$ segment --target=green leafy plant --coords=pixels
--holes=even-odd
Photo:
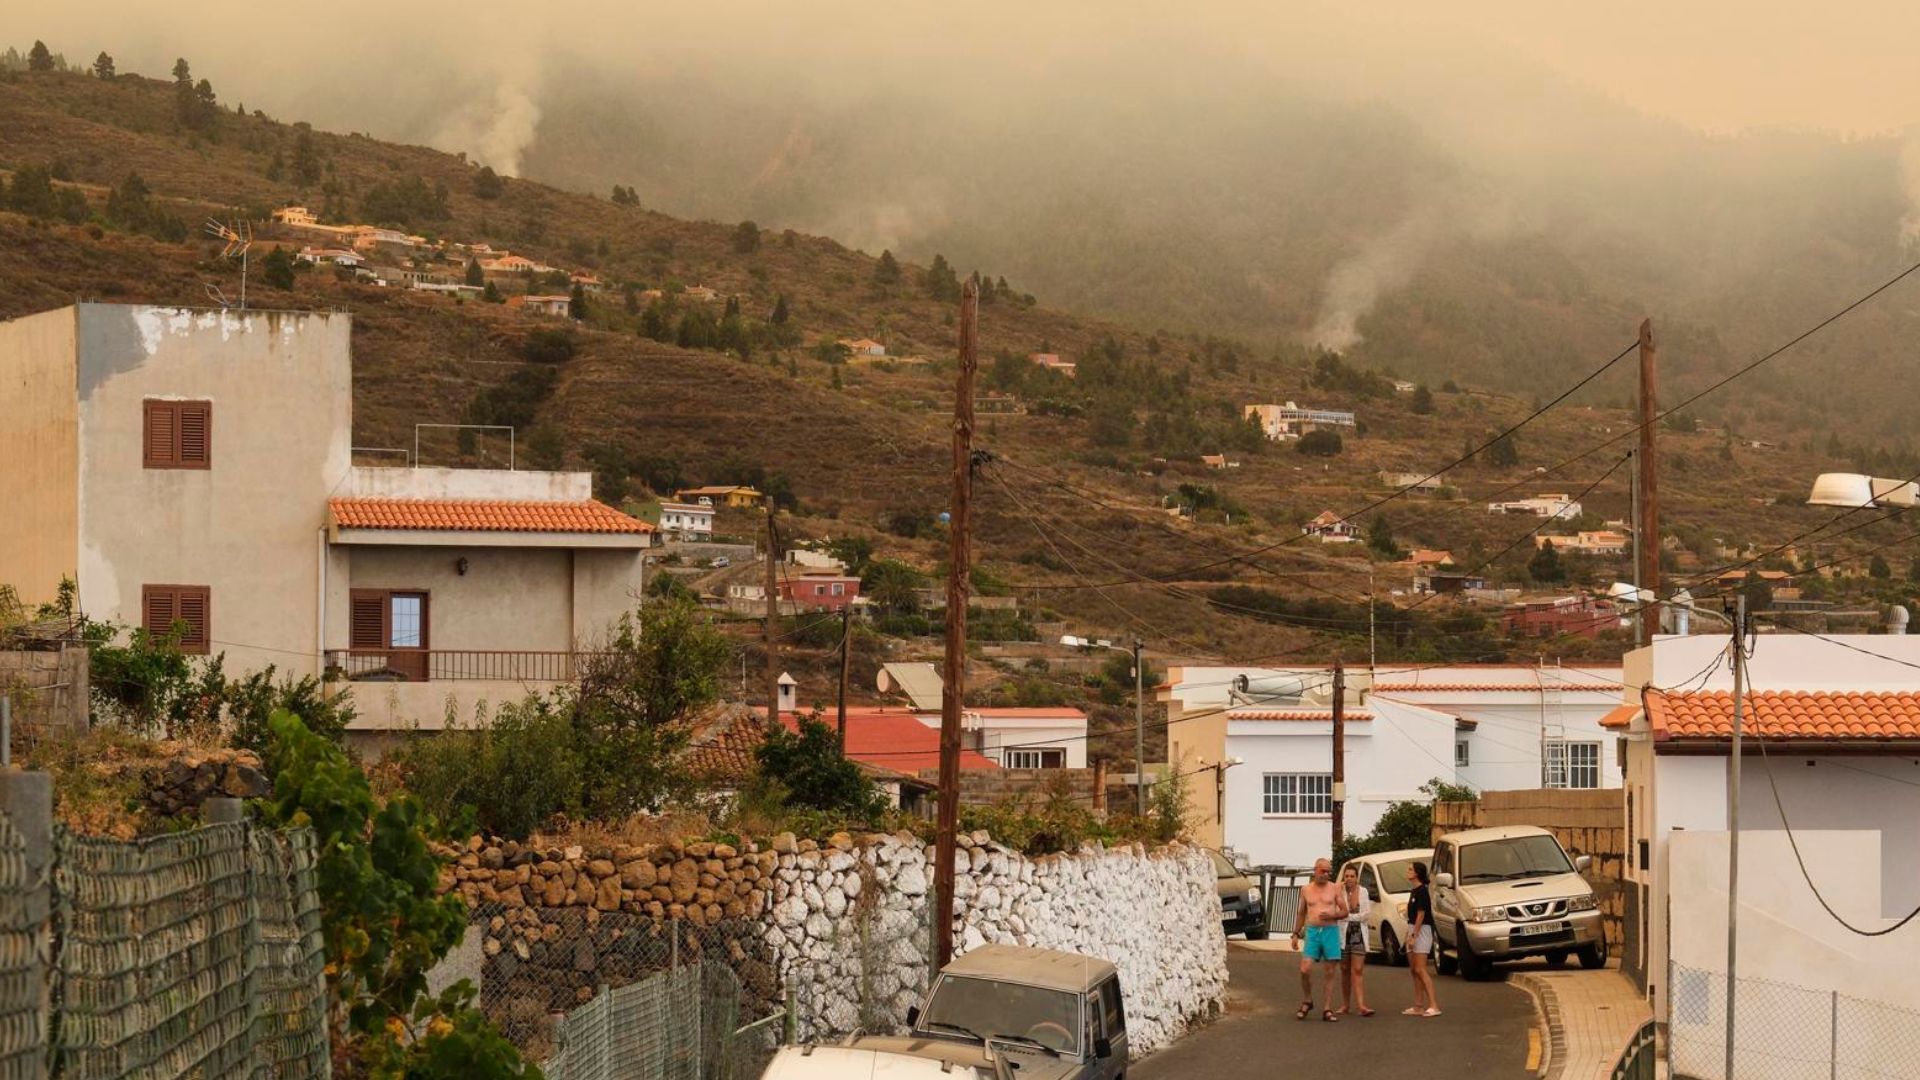
[[[452,1080],[459,1077],[539,1077],[538,1069],[527,1063],[472,1004],[475,991],[466,979],[436,998],[428,995],[426,973],[459,941],[466,927],[465,906],[456,894],[440,895],[437,882],[444,863],[428,842],[436,833],[433,818],[409,795],[378,804],[363,773],[337,744],[312,732],[297,715],[278,710],[268,720],[272,738],[267,761],[275,789],[263,809],[266,820],[281,827],[311,826],[317,838],[316,880],[321,904],[330,997],[329,1017],[337,1057],[362,1063],[371,1077],[416,1080]]]
[[[884,798],[858,765],[841,754],[835,731],[815,714],[800,718],[797,733],[778,727],[771,729],[756,750],[758,773],[764,780],[777,781],[785,790],[785,801],[788,806],[848,815],[857,819],[874,820],[884,811]]]

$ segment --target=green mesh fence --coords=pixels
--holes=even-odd
[[[253,960],[258,990],[253,1052],[257,1076],[288,1080],[328,1077],[331,1069],[326,1027],[325,957],[320,904],[315,883],[316,850],[313,832],[303,829],[283,832],[254,831],[257,931]]]
[[[0,813],[0,1080],[31,1080],[43,1074],[46,1039],[46,999],[42,958],[45,926],[44,882],[37,881],[27,861],[25,842],[4,815]]]
[[[554,1027],[555,1050],[541,1066],[548,1080],[750,1080],[759,1076],[777,1038],[778,1029],[764,1025],[743,1028],[741,1011],[743,988],[731,969],[717,961],[692,963],[657,972],[622,986],[602,990],[589,1001],[565,1014]]]

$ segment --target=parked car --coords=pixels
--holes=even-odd
[[[1376,853],[1355,858],[1341,868],[1342,875],[1348,865],[1358,868],[1360,884],[1367,891],[1371,906],[1365,927],[1369,955],[1379,955],[1384,962],[1395,965],[1406,965],[1405,946],[1411,936],[1406,913],[1406,904],[1413,885],[1407,880],[1407,868],[1416,861],[1431,864],[1434,849],[1426,848]]]
[[[1217,851],[1210,852],[1216,871],[1218,893],[1222,909],[1222,928],[1227,936],[1242,932],[1248,940],[1265,940],[1268,936],[1266,914],[1260,889],[1250,877],[1235,867],[1225,855]]]
[[[855,1046],[793,1046],[780,1049],[761,1076],[763,1080],[844,1080],[849,1077],[869,1077],[887,1080],[1012,1080],[1013,1074],[1003,1058],[995,1058],[985,1049],[922,1040],[915,1053],[897,1053]]]
[[[1431,870],[1439,971],[1474,979],[1488,975],[1494,962],[1539,954],[1555,965],[1576,953],[1585,968],[1602,968],[1608,959],[1608,948],[1596,895],[1581,874],[1591,863],[1586,855],[1571,860],[1554,836],[1545,829],[1529,826],[1510,826],[1450,833],[1436,842]]]
[[[729,556],[722,555],[712,559],[710,566],[715,569],[731,567],[731,560]]]
[[[857,1068],[863,1060],[876,1066],[871,1075],[916,1078],[922,1075],[900,1059],[927,1061],[942,1069],[973,1069],[976,1076],[1030,1080],[1120,1080],[1129,1061],[1125,1011],[1118,973],[1109,961],[1068,951],[986,944],[952,961],[939,973],[921,1005],[909,1010],[906,1036],[857,1036],[836,1047],[818,1047],[812,1053],[870,1053],[872,1059],[821,1058],[824,1069],[809,1073],[802,1055],[786,1051],[774,1066],[796,1071],[766,1073],[771,1080],[868,1075]],[[899,1073],[877,1071],[882,1063],[902,1067]]]

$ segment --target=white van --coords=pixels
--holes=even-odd
[[[1588,855],[1571,860],[1552,833],[1535,826],[1507,826],[1450,833],[1435,842],[1431,887],[1439,971],[1472,979],[1486,977],[1495,961],[1540,955],[1555,965],[1576,954],[1584,968],[1602,968],[1608,960],[1608,947],[1596,895],[1581,873],[1591,865]]]
[[[1367,891],[1371,907],[1366,921],[1365,932],[1369,956],[1379,956],[1388,964],[1404,966],[1406,962],[1405,947],[1411,936],[1406,913],[1407,900],[1413,886],[1407,879],[1407,870],[1415,862],[1433,863],[1433,848],[1422,848],[1385,852],[1356,857],[1343,866],[1334,880],[1339,881],[1347,866],[1358,868],[1360,886]]]
[[[877,1080],[1004,1080],[1012,1075],[1004,1060],[997,1061],[984,1049],[935,1046],[928,1039],[912,1052],[894,1052],[851,1046],[797,1046],[781,1048],[762,1076],[762,1080],[846,1080],[849,1076]]]

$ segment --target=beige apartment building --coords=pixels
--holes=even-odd
[[[51,598],[63,577],[77,581],[80,607],[91,617],[180,634],[185,650],[225,655],[228,670],[320,674],[353,692],[364,742],[407,727],[438,728],[451,713],[466,722],[495,704],[569,680],[615,619],[637,602],[642,553],[654,541],[653,527],[592,499],[590,473],[357,467],[352,464],[350,316],[338,313],[209,311],[106,304],[83,304],[0,323],[0,575],[28,603]]]

